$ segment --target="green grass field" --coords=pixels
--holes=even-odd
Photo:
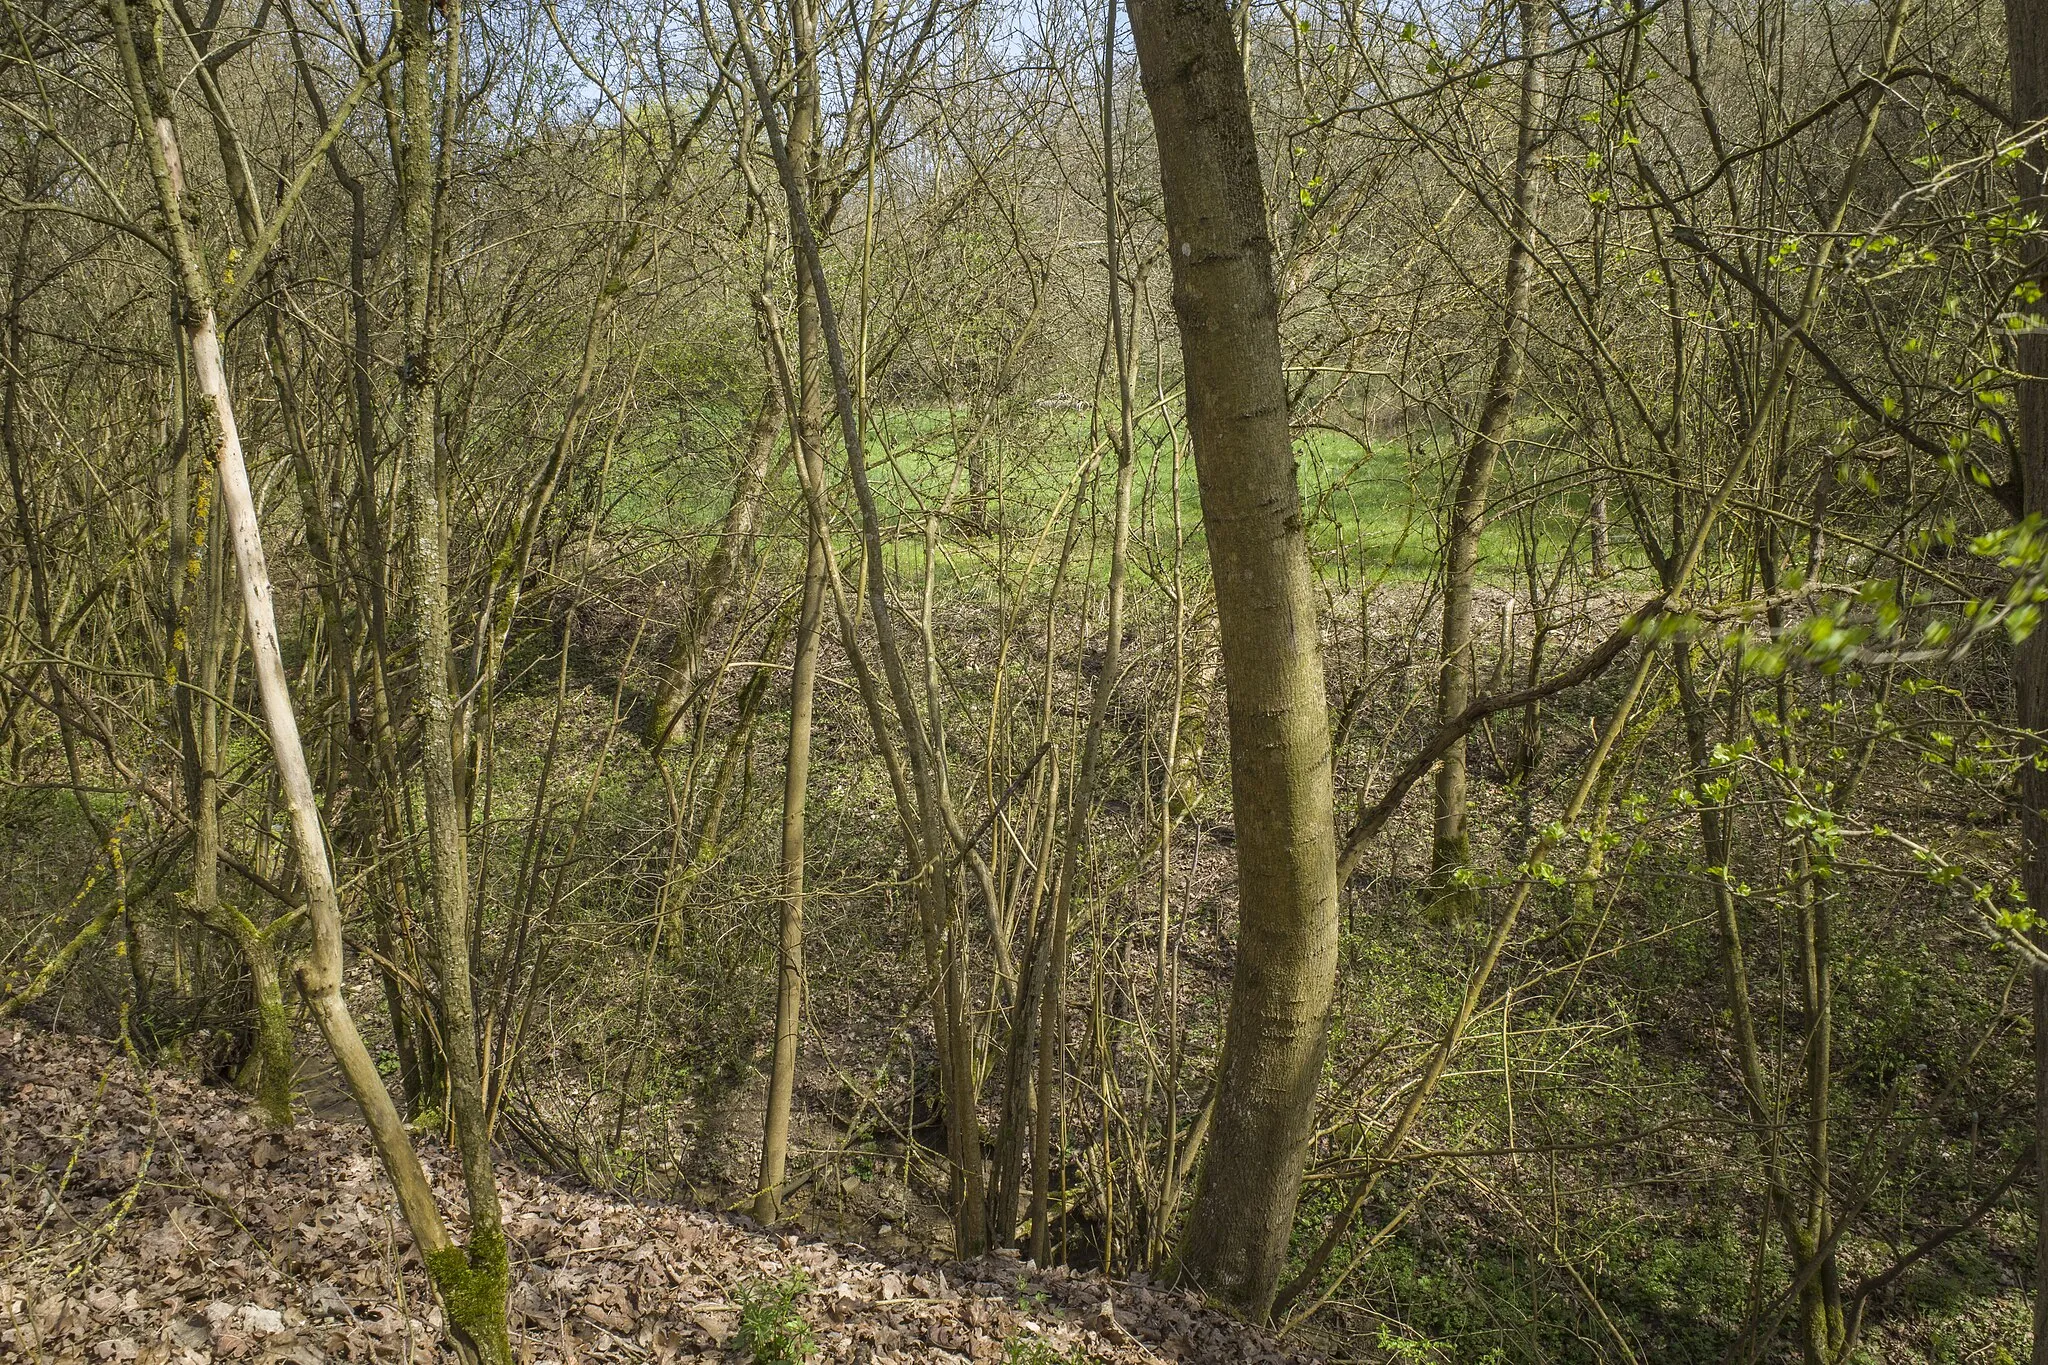
[[[938,576],[951,587],[974,574],[968,565],[990,552],[965,543],[998,539],[1006,554],[1056,560],[1077,500],[1105,541],[1115,461],[1108,434],[1084,411],[1036,411],[976,437],[971,416],[924,407],[874,409],[865,438],[871,483],[901,573],[921,573],[923,521],[936,510],[952,553],[942,556]],[[1300,478],[1314,553],[1325,569],[1346,581],[1422,581],[1435,572],[1441,535],[1440,514],[1456,449],[1428,432],[1366,446],[1337,433],[1319,429],[1297,440]],[[633,450],[614,457],[619,486],[644,490],[615,506],[612,515],[626,524],[681,532],[713,526],[724,513],[732,462],[746,427],[746,415],[729,408],[697,410],[680,429],[644,432]],[[1481,577],[1502,583],[1521,573],[1526,538],[1534,536],[1539,563],[1549,565],[1566,549],[1584,514],[1584,496],[1574,491],[1529,499],[1527,462],[1512,452],[1496,480],[1495,515],[1481,540]],[[1133,537],[1141,555],[1166,556],[1175,542],[1175,433],[1156,415],[1139,426],[1133,494]],[[1183,434],[1178,454],[1179,533],[1197,560],[1203,554],[1199,495],[1193,462]],[[854,508],[835,440],[831,459],[844,521],[837,534],[850,545]],[[971,496],[964,453],[976,446],[985,469],[986,491],[979,503]],[[1072,572],[1106,574],[1106,554],[1088,554],[1086,532]],[[777,473],[780,496],[796,499],[785,467]]]

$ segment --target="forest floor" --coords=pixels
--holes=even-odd
[[[269,1129],[240,1097],[173,1071],[139,1069],[105,1040],[9,1026],[0,1038],[0,1359],[51,1365],[199,1365],[210,1362],[440,1362],[439,1317],[361,1126],[307,1118],[288,1131]],[[744,1361],[736,1340],[746,1302],[791,1291],[821,1360],[1135,1364],[1161,1361],[1288,1362],[1312,1360],[1179,1293],[1033,1267],[1007,1255],[964,1264],[886,1263],[862,1247],[779,1236],[719,1215],[580,1192],[501,1163],[499,1179],[515,1266],[511,1316],[516,1357],[532,1363]],[[449,1210],[461,1206],[452,1154],[426,1141],[421,1152]]]

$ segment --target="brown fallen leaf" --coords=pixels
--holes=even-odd
[[[0,1182],[0,1235],[19,1248],[0,1287],[0,1360],[24,1354],[22,1332],[57,1328],[62,1345],[40,1350],[51,1365],[130,1365],[118,1342],[132,1342],[135,1365],[444,1363],[431,1293],[360,1126],[311,1120],[282,1135],[253,1122],[238,1097],[155,1072],[151,1105],[131,1065],[103,1041],[0,1031],[0,1098],[7,1102],[14,1159],[50,1171],[76,1167],[56,1210],[25,1182]],[[1309,1359],[1176,1295],[1118,1288],[1114,1320],[1089,1319],[1112,1294],[1103,1280],[1000,1256],[967,1265],[894,1264],[866,1250],[753,1231],[712,1215],[672,1205],[634,1205],[567,1188],[509,1164],[498,1171],[516,1261],[511,1303],[515,1354],[529,1365],[627,1365],[722,1361],[739,1319],[732,1297],[748,1285],[801,1267],[818,1289],[797,1302],[814,1329],[821,1362],[1002,1361],[1007,1341],[1035,1336],[1101,1365],[1150,1365],[1170,1355],[1214,1365]],[[148,1141],[157,1151],[128,1211],[96,1241],[129,1158]],[[450,1207],[460,1206],[459,1171],[450,1153],[426,1142],[421,1157]],[[91,1099],[97,1136],[81,1143]],[[96,1258],[88,1275],[78,1259],[90,1245]]]

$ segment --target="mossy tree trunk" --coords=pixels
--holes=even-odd
[[[253,1094],[266,1118],[278,1127],[290,1127],[293,1121],[292,1085],[295,1069],[290,1025],[285,1002],[278,941],[296,917],[282,918],[262,928],[234,909],[224,906],[222,912],[232,925],[231,936],[251,976],[255,1047],[242,1081]]]
[[[445,220],[442,196],[453,151],[462,23],[459,0],[404,0],[400,13],[399,195],[401,233],[405,251],[405,325],[404,402],[400,481],[405,511],[402,555],[416,671],[414,708],[420,719],[421,796],[426,824],[437,1008],[449,1106],[470,1217],[470,1241],[430,1251],[425,1259],[458,1345],[488,1365],[510,1365],[506,1315],[508,1265],[486,1112],[471,963],[471,916],[465,806],[457,775],[457,691],[454,677],[448,585],[448,509],[442,494],[439,443],[438,277]]]
[[[127,0],[107,0],[107,13],[135,123],[146,158],[174,274],[182,338],[191,360],[194,391],[220,481],[224,517],[240,580],[251,659],[305,898],[313,948],[296,967],[298,983],[363,1117],[406,1222],[449,1308],[451,1336],[462,1354],[499,1365],[511,1359],[500,1311],[495,1330],[467,1307],[479,1286],[502,1303],[506,1261],[501,1234],[472,1259],[453,1243],[422,1165],[342,996],[343,926],[336,886],[280,645],[268,566],[223,357],[206,254],[188,216],[182,154],[162,64],[165,16],[159,0],[132,9]]]

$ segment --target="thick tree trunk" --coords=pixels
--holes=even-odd
[[[1549,10],[1542,0],[1519,0],[1523,65],[1519,100],[1517,146],[1508,219],[1508,252],[1502,291],[1504,319],[1488,383],[1456,486],[1445,553],[1445,592],[1440,649],[1438,711],[1440,724],[1454,721],[1472,700],[1475,670],[1472,609],[1480,535],[1484,530],[1491,485],[1522,380],[1534,275],[1532,236],[1538,192],[1536,168],[1543,100],[1541,60],[1547,32]],[[1461,738],[1445,752],[1436,774],[1433,875],[1443,906],[1463,915],[1477,910],[1477,896],[1458,876],[1470,864],[1466,741]]]
[[[2017,415],[2023,514],[2030,517],[2048,516],[2048,334],[2037,325],[2016,337]],[[2048,1365],[2048,967],[2036,964],[2032,971],[2037,1184],[2033,1365]],[[2007,0],[2006,13],[2012,92],[2011,110],[2016,130],[2026,130],[2048,116],[2048,0]],[[2033,762],[2019,767],[2022,885],[2035,914],[2048,916],[2048,772]],[[2048,629],[2037,628],[2017,649],[2014,660],[2016,721],[2022,732],[2048,733]],[[2048,153],[2037,143],[2031,143],[2016,169],[2021,211],[2048,211]],[[2031,236],[2026,249],[2035,268],[2048,256]],[[2036,931],[2036,940],[2048,946],[2048,934]]]
[[[1216,591],[1230,730],[1233,807],[1237,834],[1240,929],[1214,1127],[1181,1260],[1183,1278],[1255,1318],[1267,1313],[1285,1260],[1323,1061],[1336,966],[1337,902],[1328,711],[1310,566],[1290,432],[1277,322],[1278,300],[1249,99],[1227,8],[1218,0],[1133,0],[1129,11],[1158,143],[1190,428]]]
[[[266,1118],[277,1127],[290,1127],[293,1121],[292,1088],[295,1066],[275,935],[258,926],[230,907],[223,912],[234,921],[233,941],[251,976],[255,1048],[245,1080]]]

